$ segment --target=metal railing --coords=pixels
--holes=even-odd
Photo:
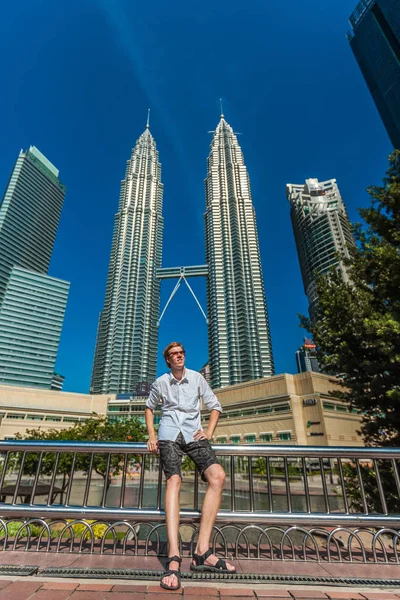
[[[270,558],[309,558],[333,560],[332,556],[352,560],[357,553],[362,561],[398,562],[400,514],[400,480],[399,471],[400,449],[247,445],[215,445],[215,449],[227,474],[222,503],[215,527],[214,546],[221,541],[225,555],[229,547],[234,554],[261,558],[268,548]],[[22,538],[26,540],[26,549],[31,547],[35,525],[40,524],[37,549],[52,547],[52,538],[57,537],[57,550],[62,549],[66,534],[73,549],[77,525],[81,525],[79,551],[83,551],[88,537],[89,551],[95,551],[96,527],[103,525],[99,548],[102,552],[107,549],[110,538],[114,554],[120,545],[125,554],[131,540],[136,553],[140,547],[139,530],[147,532],[142,541],[145,555],[149,552],[154,539],[157,553],[161,551],[164,522],[163,497],[165,482],[159,467],[158,456],[150,455],[144,443],[120,443],[7,441],[0,443],[0,535],[5,547],[17,548]],[[206,488],[191,464],[184,461],[181,499],[181,528],[191,531],[189,542],[190,547],[197,533],[202,498]],[[18,530],[10,533],[10,521],[20,524]]]

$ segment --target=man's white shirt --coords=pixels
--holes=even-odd
[[[198,430],[202,429],[200,415],[201,399],[207,409],[222,412],[221,404],[202,375],[196,371],[185,368],[183,378],[179,381],[169,372],[161,376],[152,384],[146,404],[147,408],[154,410],[161,401],[162,416],[159,425],[158,440],[169,440],[174,441],[181,431],[186,443],[194,442],[193,434]]]

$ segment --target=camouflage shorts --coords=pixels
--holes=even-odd
[[[159,440],[160,463],[162,467],[167,481],[171,476],[176,474],[182,477],[181,472],[182,457],[187,454],[194,462],[200,474],[203,481],[206,481],[204,473],[208,467],[214,464],[219,464],[214,451],[211,446],[210,442],[206,439],[204,440],[194,441],[187,444],[184,439],[182,433],[179,434],[175,441],[163,440]]]

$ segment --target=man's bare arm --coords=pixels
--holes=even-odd
[[[202,439],[206,439],[210,440],[212,437],[217,426],[220,414],[220,410],[211,410],[210,415],[208,426],[206,431],[199,430],[194,434],[194,438],[197,442]]]
[[[146,407],[145,412],[145,420],[149,438],[147,442],[147,446],[148,450],[154,453],[158,452],[158,443],[157,438],[154,427],[154,411]]]

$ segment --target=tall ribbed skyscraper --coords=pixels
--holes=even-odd
[[[28,151],[20,153],[13,170],[0,207],[0,384],[50,388],[53,380],[54,370],[69,288],[69,283],[47,275],[49,265],[65,195],[65,187],[59,179],[59,170],[36,148],[31,146]]]
[[[302,275],[305,292],[308,298],[311,318],[317,300],[315,292],[315,273],[326,274],[334,265],[341,269],[344,280],[348,282],[348,276],[343,262],[337,257],[337,253],[349,256],[348,248],[355,243],[344,203],[335,179],[321,182],[316,179],[309,179],[303,184],[287,184],[286,193],[291,209],[291,217]]]
[[[249,178],[240,146],[232,128],[221,114],[221,119],[213,136],[207,166],[207,176],[205,181],[206,197],[205,227],[206,241],[206,258],[209,270],[207,282],[207,300],[208,304],[210,381],[212,388],[221,387],[273,375],[274,369],[270,333],[260,255],[255,212],[252,201]]]
[[[360,0],[350,18],[352,30],[348,35],[350,45],[389,136],[394,147],[400,149],[400,0]]]
[[[144,381],[154,381],[156,374],[156,368],[158,333],[157,326],[160,298],[160,282],[156,278],[156,269],[161,267],[163,223],[162,210],[163,188],[161,181],[161,166],[154,139],[147,124],[145,131],[138,139],[127,166],[125,179],[122,181],[118,211],[115,217],[113,238],[104,305],[99,320],[91,386],[91,393],[135,393],[137,384]]]

